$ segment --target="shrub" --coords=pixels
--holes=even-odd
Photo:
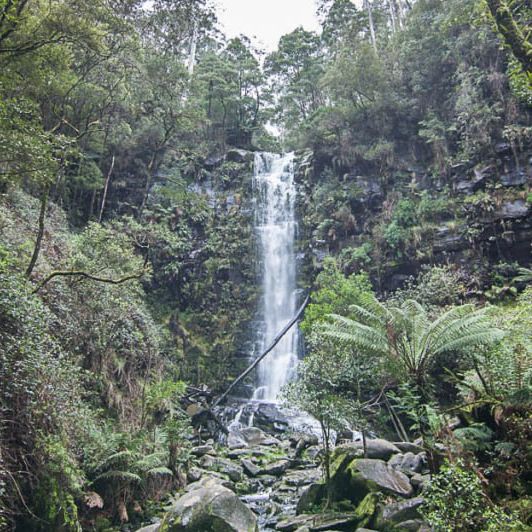
[[[516,516],[508,515],[500,508],[492,504],[483,491],[480,478],[471,470],[466,468],[463,462],[459,461],[453,464],[447,462],[434,477],[428,488],[424,493],[424,502],[422,508],[422,514],[429,524],[438,532],[477,532],[526,531],[525,526],[517,520]]]

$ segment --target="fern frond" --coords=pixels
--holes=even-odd
[[[117,466],[126,465],[131,463],[134,459],[133,454],[130,450],[125,450],[113,454],[104,459],[102,462],[95,467],[95,472],[105,471],[106,469],[117,468]]]
[[[112,470],[104,473],[95,478],[92,483],[94,484],[99,483],[110,483],[114,482],[125,483],[141,483],[141,477],[134,473],[128,471],[124,471]]]
[[[153,477],[158,476],[173,476],[173,473],[169,468],[162,466],[161,467],[153,468],[147,471],[146,474]]]

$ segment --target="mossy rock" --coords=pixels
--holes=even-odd
[[[355,511],[355,517],[356,517],[358,526],[364,528],[368,528],[374,522],[378,509],[378,505],[380,497],[378,493],[369,493],[362,501],[358,506]]]
[[[327,493],[326,485],[322,483],[312,483],[303,492],[298,502],[296,509],[297,516],[298,515],[309,512],[310,514],[315,509],[320,506],[326,497]]]
[[[214,532],[258,532],[257,518],[250,509],[242,503],[234,493],[220,485],[196,489],[184,495],[177,500],[172,509],[165,517],[161,525],[160,532],[204,532],[208,530]]]
[[[394,470],[381,460],[353,458],[349,455],[336,457],[334,473],[331,477],[331,488],[334,500],[348,499],[359,505],[369,493],[385,492],[395,496],[410,497],[413,493],[413,489],[407,476],[400,472]]]

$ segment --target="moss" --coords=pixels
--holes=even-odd
[[[366,495],[355,511],[355,516],[357,520],[358,527],[363,528],[369,527],[372,523],[377,513],[379,498],[379,493],[370,493]]]

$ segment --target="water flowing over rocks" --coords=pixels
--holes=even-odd
[[[160,523],[144,528],[143,532],[187,531],[204,532],[215,530],[235,532],[262,531],[309,531],[402,530],[425,531],[429,530],[420,517],[419,508],[423,502],[422,491],[429,479],[425,454],[420,446],[406,442],[392,442],[382,439],[368,439],[366,443],[367,458],[363,457],[364,451],[362,443],[357,441],[338,445],[332,454],[331,471],[332,502],[329,508],[324,509],[327,491],[323,478],[319,440],[315,434],[298,430],[270,433],[255,427],[234,428],[241,446],[236,449],[230,446],[232,431],[224,444],[203,443],[192,448],[194,465],[189,468],[187,478],[190,483],[178,494]]]

